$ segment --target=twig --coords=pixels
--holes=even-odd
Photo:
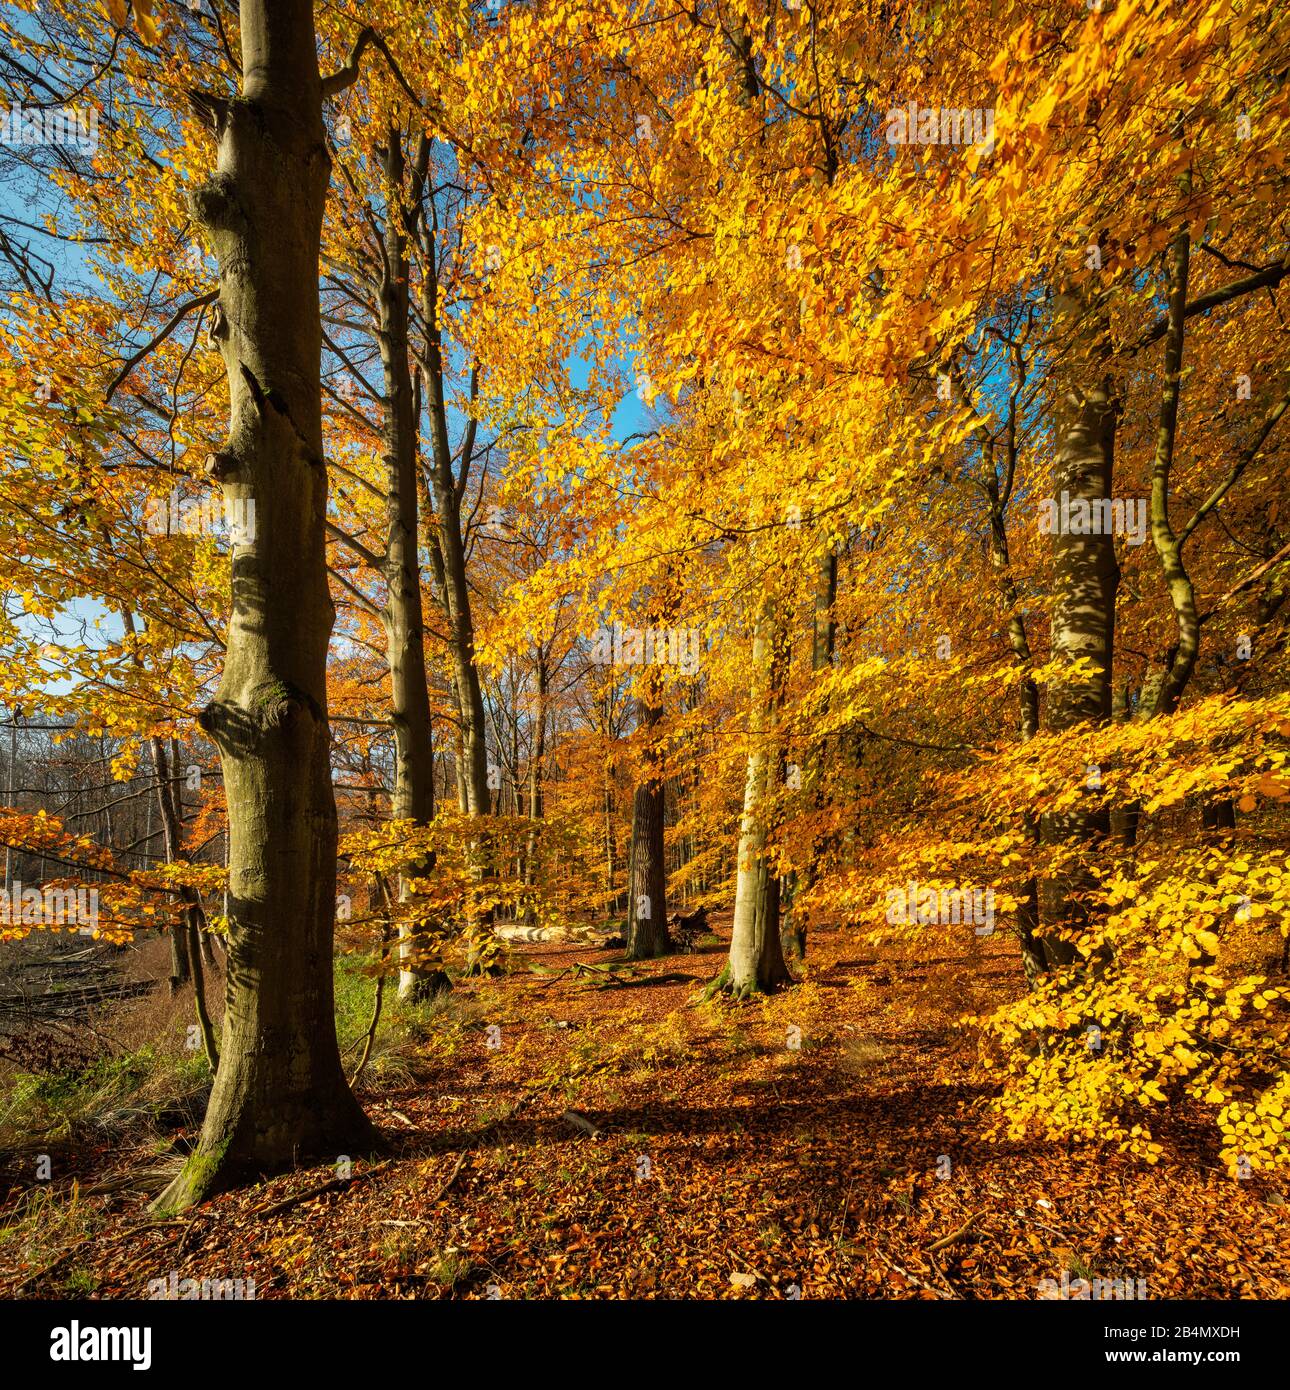
[[[347,1178],[336,1177],[314,1187],[263,1207],[253,1208],[250,1214],[265,1219],[278,1215],[301,1203],[328,1192],[348,1188],[365,1181],[391,1165],[391,1160],[384,1160],[361,1173]]]
[[[936,1259],[932,1257],[930,1264],[946,1287],[953,1298],[961,1300],[962,1296],[952,1283]]]
[[[442,1200],[453,1186],[463,1167],[469,1150],[465,1148],[461,1153],[452,1171],[447,1180],[432,1199],[432,1207]]]
[[[393,933],[386,919],[382,924],[381,942],[378,960],[378,971],[375,988],[372,1016],[367,1030],[362,1054],[355,1070],[348,1081],[352,1090],[363,1073],[369,1061],[382,1012],[384,990],[386,973],[384,967]],[[388,911],[392,910],[391,895],[384,874],[377,874],[377,879],[383,903]]]
[[[566,967],[546,981],[538,984],[537,988],[542,989],[548,988],[569,973],[570,967]]]
[[[88,1245],[92,1245],[101,1238],[101,1233],[96,1233],[77,1242],[66,1250],[49,1265],[27,1276],[18,1283],[3,1291],[2,1297],[11,1300],[31,1285],[58,1270],[74,1255]],[[106,1237],[109,1242],[131,1233],[143,1227],[157,1229],[176,1224],[187,1226],[190,1222],[181,1220],[161,1222],[147,1220],[126,1225],[113,1235]],[[180,1237],[176,1236],[165,1242],[161,1248]]]
[[[938,1240],[928,1247],[928,1254],[936,1254],[966,1238],[982,1213],[977,1213],[970,1216],[962,1226],[948,1235]]]
[[[611,979],[595,986],[596,990],[605,990],[638,987],[660,984],[670,982],[699,982],[699,977],[679,972],[670,972],[661,975],[644,977],[639,979],[629,980],[617,980]]]
[[[178,308],[170,320],[153,339],[126,359],[123,366],[106,388],[105,402],[109,402],[115,392],[141,361],[167,338],[174,330],[194,309],[205,307],[219,298],[219,290],[215,289],[187,301]]]

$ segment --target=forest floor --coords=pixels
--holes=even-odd
[[[348,1182],[328,1166],[300,1170],[215,1199],[175,1221],[150,1221],[143,1189],[158,1165],[158,1138],[68,1147],[38,1202],[16,1181],[0,1207],[0,1297],[145,1297],[150,1279],[254,1279],[255,1298],[689,1298],[742,1297],[984,1299],[1054,1297],[1065,1279],[1128,1279],[1146,1298],[1275,1298],[1290,1295],[1290,1207],[1271,1185],[1230,1180],[1218,1167],[1213,1136],[1180,1113],[1163,1117],[1163,1161],[1149,1168],[1106,1147],[986,1141],[992,1085],[979,1060],[975,1031],[957,1022],[1017,990],[1019,969],[1010,938],[966,939],[961,955],[913,956],[907,944],[857,950],[852,933],[817,933],[802,984],[772,999],[746,1004],[694,1001],[723,961],[728,917],[700,950],[625,970],[606,970],[620,952],[549,944],[515,947],[508,976],[459,985],[415,1043],[376,1053],[359,1093],[387,1143],[384,1154],[355,1158]]]

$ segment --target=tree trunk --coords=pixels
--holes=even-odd
[[[1104,723],[1110,718],[1116,593],[1120,574],[1110,527],[1082,532],[1059,523],[1053,529],[1055,603],[1051,631],[1052,657],[1065,665],[1084,657],[1091,665],[1090,675],[1060,674],[1048,693],[1047,731],[1060,733],[1082,722]],[[1103,516],[1112,493],[1115,428],[1115,406],[1109,378],[1093,384],[1071,384],[1065,391],[1066,413],[1054,480],[1054,517],[1073,516],[1085,504],[1090,517]],[[1050,966],[1068,965],[1076,958],[1074,939],[1087,917],[1081,896],[1093,886],[1087,874],[1077,867],[1045,879],[1038,889],[1043,949]],[[1108,817],[1099,804],[1060,815],[1048,814],[1041,818],[1040,835],[1046,844],[1084,847],[1108,830]],[[1095,375],[1096,361],[1085,364],[1086,374]],[[1091,787],[1085,792],[1091,801],[1097,790]]]
[[[207,1061],[213,1076],[219,1071],[219,1057],[214,1028],[207,1006],[205,976],[201,943],[205,936],[202,926],[206,917],[194,890],[193,900],[186,913],[186,931],[191,959],[195,1010],[198,1028]]]
[[[219,1054],[206,1005],[205,984],[201,946],[201,926],[204,916],[197,891],[189,885],[180,889],[184,921],[171,927],[172,994],[191,979],[193,985],[196,1016],[205,1054],[213,1074],[218,1070]],[[168,864],[178,860],[182,846],[182,801],[176,790],[174,770],[178,763],[177,755],[171,762],[161,738],[154,737],[149,740],[157,786],[157,798],[161,814],[165,859]],[[133,619],[131,614],[126,626],[133,633]],[[177,752],[177,743],[172,740],[172,752]]]
[[[229,942],[222,1057],[197,1148],[155,1205],[165,1211],[178,1210],[242,1179],[288,1167],[306,1155],[337,1154],[370,1144],[374,1134],[344,1078],[334,1029],[333,964],[337,824],[330,767],[325,658],[335,613],[327,586],[324,531],[327,479],[322,455],[318,267],[321,224],[329,173],[311,4],[306,0],[242,0],[240,11],[244,72],[241,96],[229,102],[203,95],[193,101],[215,125],[219,142],[217,174],[192,195],[192,213],[208,234],[221,268],[216,328],[230,389],[230,435],[206,467],[224,486],[226,501],[254,505],[254,536],[238,536],[232,559],[233,608],[220,687],[199,721],[220,750],[229,819],[230,847]]]
[[[635,789],[633,803],[632,834],[628,878],[628,913],[626,959],[637,960],[665,955],[670,948],[666,907],[666,874],[664,852],[665,785],[656,770],[656,754],[648,748],[645,755],[645,772]],[[658,697],[652,693],[640,702],[640,727],[650,736],[662,717],[662,708],[654,702]]]
[[[418,539],[417,423],[409,352],[409,269],[402,221],[404,205],[404,161],[402,132],[391,127],[385,149],[386,206],[383,269],[379,298],[379,340],[385,391],[385,454],[389,511],[386,555],[387,601],[384,618],[391,682],[395,761],[391,817],[425,827],[435,818],[431,716],[426,672]],[[434,869],[432,856],[402,865],[399,876],[399,1000],[425,999],[448,986],[447,976],[429,957],[424,924],[417,918],[412,880],[425,877]]]
[[[467,576],[459,492],[448,435],[444,379],[435,222],[431,223],[423,242],[421,290],[425,334],[422,364],[428,399],[431,435],[430,485],[437,522],[436,535],[448,629],[454,691],[457,699],[461,756],[459,777],[465,796],[465,813],[473,820],[484,820],[491,812],[485,716],[481,683],[475,660],[473,617]],[[488,946],[492,922],[492,912],[477,913],[470,908],[467,923],[467,974],[495,969]],[[481,827],[469,846],[476,877],[482,880],[492,875],[492,851],[485,828]],[[468,424],[460,462],[462,486],[470,470],[474,427]]]
[[[1202,829],[1213,834],[1218,834],[1235,829],[1235,808],[1231,798],[1207,799],[1202,805]]]
[[[1153,543],[1162,566],[1176,625],[1176,639],[1159,664],[1152,667],[1143,685],[1139,717],[1143,720],[1174,712],[1189,680],[1199,651],[1200,625],[1192,582],[1181,555],[1186,536],[1176,535],[1169,516],[1170,478],[1177,428],[1185,329],[1185,311],[1190,258],[1190,234],[1185,224],[1172,243],[1168,257],[1169,291],[1164,362],[1164,379],[1152,470],[1150,521]],[[1142,804],[1135,800],[1111,813],[1111,830],[1126,848],[1136,848],[1142,816]],[[1190,175],[1183,177],[1183,193],[1189,191]],[[1122,714],[1129,716],[1126,697]]]
[[[161,814],[164,858],[168,864],[178,859],[182,841],[182,818],[176,805],[171,765],[162,740],[153,736],[149,741],[156,791],[156,800]],[[172,924],[169,930],[170,969],[169,992],[173,998],[193,977],[192,949],[195,934],[190,933],[187,906],[197,898],[193,890],[184,890],[180,898],[185,904],[185,921],[181,924]],[[120,610],[124,630],[132,639],[136,632],[134,614],[127,605]],[[148,835],[145,850],[149,848],[151,838],[152,804],[148,802]],[[141,667],[142,663],[136,649],[134,656],[136,666]],[[200,959],[195,966],[200,975]],[[208,1055],[214,1050],[208,1046]]]
[[[768,801],[777,780],[780,759],[775,733],[779,688],[783,670],[783,637],[773,600],[767,598],[756,623],[753,642],[749,721],[749,746],[740,834],[731,944],[727,964],[706,993],[727,990],[740,999],[793,982],[783,955],[779,928],[780,884],[767,852],[770,833]]]
[[[1015,664],[1024,673],[1019,690],[1018,731],[1023,744],[1034,738],[1039,729],[1039,705],[1038,688],[1033,676],[1033,658],[1017,585],[1012,573],[1005,512],[1015,471],[1015,419],[1010,419],[1008,437],[1007,483],[1009,492],[1001,494],[992,463],[987,483],[990,517],[990,557],[1008,613],[1008,640]],[[1038,882],[1031,876],[1020,885],[1020,902],[1014,923],[1028,989],[1036,988],[1048,964],[1038,933],[1040,923]],[[1033,816],[1027,815],[1023,825],[1032,842],[1038,838],[1039,828]]]
[[[1193,585],[1182,557],[1183,541],[1174,531],[1169,514],[1171,473],[1181,387],[1191,235],[1185,223],[1171,245],[1169,255],[1169,296],[1164,358],[1164,380],[1152,471],[1150,520],[1153,543],[1160,560],[1176,623],[1176,639],[1166,659],[1164,671],[1154,689],[1148,716],[1172,714],[1177,708],[1195,665],[1200,643],[1200,624]],[[1182,181],[1184,195],[1190,191],[1189,172]]]
[[[468,786],[468,764],[460,714],[461,705],[455,679],[450,684],[458,717],[454,726],[454,774],[456,786],[458,808],[462,815],[467,815],[470,802],[470,792]]]
[[[183,987],[189,983],[192,977],[188,932],[185,924],[173,923],[169,929],[170,963],[169,992],[172,996],[178,994]]]
[[[173,795],[172,771],[162,739],[155,737],[149,740],[162,827],[163,851],[167,864],[172,863],[178,858],[181,847],[181,829]],[[180,896],[185,905],[183,921],[170,926],[170,994],[176,994],[193,980],[192,935],[189,929],[188,907],[192,890],[184,890]]]
[[[817,672],[831,668],[834,662],[836,645],[836,623],[833,612],[837,594],[838,560],[835,545],[828,543],[821,557],[816,586],[812,633],[812,669]],[[805,867],[800,875],[795,872],[789,876],[785,894],[789,905],[791,928],[786,934],[786,942],[794,959],[805,960],[807,944],[807,927],[797,900],[799,892],[808,890],[816,878],[816,865],[813,861]],[[825,805],[824,782],[826,756],[823,749],[817,748],[811,752],[806,781],[813,808],[818,812]],[[817,838],[811,846],[818,855],[824,847]]]
[[[549,680],[545,658],[540,654],[537,669],[537,688],[533,714],[533,745],[529,764],[528,791],[528,817],[535,827],[530,833],[526,850],[526,881],[531,884],[535,881],[534,870],[536,825],[543,818],[544,806],[542,782],[546,735],[546,707]]]
[[[486,816],[490,813],[485,718],[481,683],[475,662],[473,616],[467,577],[459,498],[448,435],[444,389],[437,270],[433,237],[422,259],[422,312],[426,327],[423,363],[428,396],[431,427],[430,484],[434,502],[454,686],[458,705],[463,756],[467,815]],[[462,470],[471,465],[463,450]]]
[[[539,856],[539,826],[544,814],[543,777],[546,743],[547,702],[549,678],[545,651],[539,646],[537,658],[537,689],[534,703],[531,751],[528,772],[528,816],[530,824],[524,851],[524,883],[534,889],[539,886],[538,860]],[[530,903],[526,920],[536,921],[535,907]]]

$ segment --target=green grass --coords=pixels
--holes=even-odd
[[[22,1149],[37,1143],[54,1143],[94,1127],[115,1131],[128,1128],[134,1120],[153,1119],[163,1110],[196,1104],[198,1114],[209,1074],[203,1054],[148,1044],[128,1053],[99,1059],[86,1066],[55,1072],[19,1072],[11,1074],[0,1096],[0,1147]]]
[[[482,1015],[480,1006],[470,997],[451,990],[425,1001],[410,1002],[397,999],[397,974],[392,972],[385,980],[382,1012],[368,1065],[359,1086],[378,1083],[385,1086],[416,1080],[419,1064],[454,1057]],[[371,972],[377,961],[374,954],[344,956],[336,959],[334,977],[335,1010],[338,1038],[347,1074],[352,1074],[361,1056],[373,1009],[376,978]]]
[[[8,1257],[11,1246],[20,1251],[25,1262],[37,1269],[49,1264],[63,1251],[88,1235],[99,1218],[89,1205],[81,1201],[79,1189],[74,1184],[70,1193],[56,1193],[46,1186],[36,1186],[19,1196],[8,1210],[5,1223],[0,1228],[0,1251]]]
[[[87,1270],[76,1268],[69,1272],[64,1281],[64,1291],[68,1297],[81,1298],[87,1297],[97,1291],[99,1280],[98,1276]]]

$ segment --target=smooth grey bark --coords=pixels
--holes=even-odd
[[[385,213],[378,333],[384,385],[384,448],[388,497],[388,527],[385,560],[387,599],[382,617],[386,632],[395,756],[391,817],[427,827],[435,816],[431,714],[426,669],[418,537],[418,423],[409,353],[409,280],[404,195],[405,162],[402,131],[391,126],[384,151]],[[413,881],[433,871],[433,857],[429,856],[402,865],[398,886],[399,999],[406,1001],[427,998],[448,986],[447,974],[426,960],[425,923],[417,916]],[[423,140],[413,176],[417,204],[429,144]]]
[[[242,0],[240,16],[243,62],[242,92],[231,100],[196,93],[192,101],[216,129],[217,172],[190,197],[193,217],[205,230],[220,266],[217,336],[231,392],[228,441],[206,463],[228,500],[254,504],[254,537],[238,536],[232,559],[232,610],[220,687],[199,721],[220,750],[229,819],[229,929],[226,1000],[220,1065],[196,1150],[156,1204],[160,1210],[178,1210],[239,1181],[290,1166],[306,1155],[352,1153],[372,1142],[373,1132],[344,1078],[336,1040],[332,976],[337,826],[330,767],[325,658],[335,613],[328,589],[325,553],[326,473],[322,451],[318,269],[322,215],[329,176],[312,10],[309,0]]]
[[[785,665],[785,640],[774,600],[768,596],[761,607],[754,629],[749,709],[749,745],[738,850],[735,900],[730,951],[723,971],[707,988],[706,995],[725,990],[740,998],[773,991],[793,980],[784,958],[779,929],[780,883],[768,854],[771,827],[768,802],[777,782],[781,759],[776,732],[780,685]]]
[[[1053,536],[1055,602],[1051,625],[1052,658],[1068,667],[1082,657],[1090,664],[1086,675],[1063,672],[1048,691],[1046,729],[1057,734],[1084,722],[1105,724],[1111,716],[1115,607],[1120,574],[1110,527],[1082,533],[1056,525]],[[1104,324],[1100,310],[1089,311],[1079,295],[1059,299],[1063,317],[1071,324],[1094,322],[1092,332],[1083,339],[1087,346],[1061,384],[1060,447],[1054,471],[1053,499],[1059,513],[1064,495],[1073,509],[1082,502],[1095,517],[1112,494],[1116,421],[1116,403],[1111,379],[1102,359]],[[1077,867],[1045,878],[1038,888],[1040,938],[1050,967],[1069,965],[1076,957],[1074,938],[1088,917],[1082,896],[1092,887],[1088,875]],[[1044,814],[1039,832],[1046,845],[1087,845],[1109,830],[1107,813],[1099,804],[1061,814]]]

